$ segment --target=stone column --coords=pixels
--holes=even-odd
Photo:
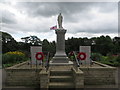
[[[66,56],[65,51],[65,36],[66,30],[62,29],[64,30],[56,30],[55,32],[57,35],[57,39],[56,48],[56,52],[55,56]]]
[[[52,63],[68,63],[69,61],[69,60],[65,52],[65,34],[67,30],[66,30],[62,28],[58,28],[60,29],[56,29],[55,32],[57,36],[56,50],[56,53],[54,57],[53,58]]]

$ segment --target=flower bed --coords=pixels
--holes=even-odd
[[[8,52],[2,55],[2,59],[3,67],[8,67],[21,62],[28,60],[28,59],[23,52],[17,51],[13,51],[15,52]]]

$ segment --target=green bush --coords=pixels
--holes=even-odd
[[[113,66],[120,66],[120,55],[118,56],[110,54],[109,54],[106,56],[102,56],[101,54],[97,53],[92,53],[91,58],[92,60],[100,62],[104,64],[110,65]]]
[[[108,56],[102,56],[102,58],[100,62],[108,65],[115,66],[120,66],[120,56],[116,56],[111,54],[106,55]]]
[[[9,67],[15,64],[3,64],[3,67]]]
[[[116,59],[116,60],[120,65],[120,54]]]
[[[95,61],[100,61],[102,59],[102,55],[99,53],[92,53],[91,55],[91,59]]]
[[[28,60],[28,59],[25,55],[24,53],[17,51],[13,52],[8,52],[2,55],[2,63],[7,65],[3,65],[6,66],[10,66],[15,63],[18,63]]]

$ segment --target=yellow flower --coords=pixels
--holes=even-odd
[[[6,54],[18,55],[24,56],[25,54],[19,51],[15,51],[13,52],[7,52]]]

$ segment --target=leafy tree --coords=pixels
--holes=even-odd
[[[49,51],[53,53],[57,52],[56,51],[56,45],[55,41],[51,42],[49,44]]]
[[[42,43],[40,39],[36,36],[28,36],[30,37],[26,37],[20,38],[26,42],[24,43],[31,43],[33,45],[42,45]]]
[[[102,53],[100,54],[106,55],[108,53],[112,52],[112,50],[114,46],[111,38],[108,36],[104,37],[106,36],[99,36],[101,37],[97,37],[95,41],[95,48],[97,53]]]
[[[116,55],[116,53],[120,53],[120,37],[114,37],[113,40],[114,47],[113,51]]]
[[[5,53],[11,51],[15,51],[19,48],[17,48],[17,43],[15,39],[9,34],[5,32],[1,32],[0,33],[2,33],[2,53]]]
[[[119,54],[120,52],[120,38],[118,37],[114,37],[112,40],[110,36],[103,36],[103,35],[99,37],[95,37],[88,39],[90,38],[85,37],[83,38],[79,37],[81,38],[77,38],[71,37],[73,38],[67,38],[69,39],[65,40],[65,50],[67,53],[67,54],[72,51],[79,51],[79,46],[91,46],[92,48],[92,53],[99,53],[105,56],[110,53],[113,54]],[[17,50],[26,52],[30,52],[30,46],[35,45],[35,46],[38,45],[42,45],[43,49],[43,51],[45,51],[55,53],[56,47],[56,43],[55,41],[51,42],[50,42],[46,39],[43,40],[43,42],[36,36],[32,36],[20,38],[26,42],[16,42],[13,37],[9,34],[5,32],[1,32],[2,34],[2,44],[3,50],[2,48],[3,53],[10,51],[15,51]]]
[[[43,51],[45,51],[49,52],[49,46],[50,44],[48,40],[46,39],[44,39],[43,42],[42,47]]]

